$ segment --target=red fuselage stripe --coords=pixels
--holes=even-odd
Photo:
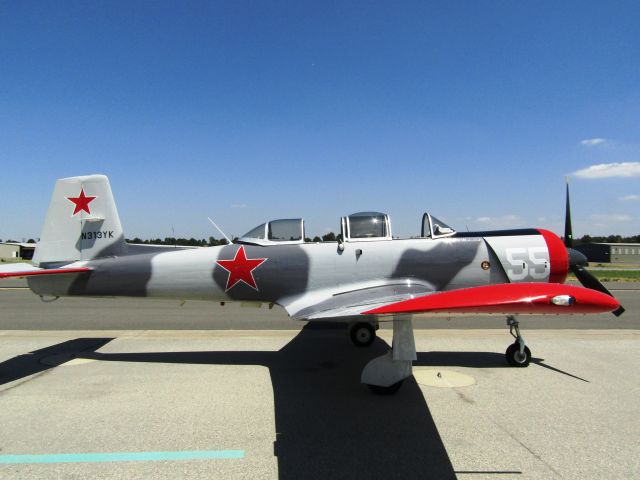
[[[17,277],[31,276],[40,275],[49,275],[62,274],[79,273],[88,272],[92,270],[89,268],[63,268],[61,269],[48,269],[28,271],[16,272],[0,273],[0,278]]]

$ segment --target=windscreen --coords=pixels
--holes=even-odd
[[[272,241],[300,241],[302,238],[302,219],[284,219],[282,220],[277,220],[269,222],[268,231],[268,239]]]
[[[257,227],[256,227],[243,235],[242,237],[247,238],[261,239],[265,239],[265,224],[263,224]]]
[[[349,235],[351,239],[360,238],[367,238],[386,237],[387,235],[385,218],[384,214],[371,214],[369,215],[353,215],[349,216]]]

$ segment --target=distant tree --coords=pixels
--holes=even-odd
[[[584,235],[580,240],[579,239],[580,243],[588,244],[586,243],[592,243],[593,241],[592,237],[591,236],[587,234],[588,235]]]
[[[322,240],[326,242],[336,241],[336,236],[334,232],[330,232],[322,236]]]
[[[321,242],[322,240],[319,236],[315,236],[313,239],[313,242]]]
[[[31,238],[27,240],[27,243],[31,244],[35,244],[37,242],[32,238]]]

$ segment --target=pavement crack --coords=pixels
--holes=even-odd
[[[490,417],[489,418],[492,422],[496,426],[505,433],[536,459],[546,466],[550,470],[551,470],[556,477],[561,478],[562,476],[559,471],[558,471],[546,461],[542,457],[542,456],[529,447],[522,441],[499,422],[494,419]]]

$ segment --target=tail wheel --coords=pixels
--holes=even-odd
[[[523,353],[520,353],[520,347],[518,341],[508,347],[505,354],[507,361],[511,366],[523,368],[528,366],[531,360],[531,352],[527,346],[524,347]]]
[[[350,337],[354,345],[361,347],[369,346],[375,341],[376,335],[375,328],[369,323],[364,322],[360,322],[353,325],[350,330]]]

